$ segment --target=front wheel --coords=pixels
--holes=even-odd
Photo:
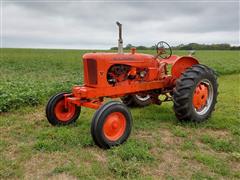
[[[132,117],[130,112],[126,106],[120,102],[116,101],[110,101],[99,108],[96,112],[93,118],[91,128],[91,134],[93,139],[96,144],[97,145],[102,148],[107,149],[113,146],[119,145],[126,141],[129,136],[131,132],[132,124]]]
[[[214,71],[206,66],[199,64],[191,66],[193,67],[188,68],[176,82],[176,87],[173,92],[174,109],[176,116],[179,120],[190,120],[196,122],[201,122],[207,119],[211,114],[214,109],[215,105],[217,101],[218,90],[217,77]]]
[[[67,106],[65,106],[64,94],[68,94],[64,92],[62,92],[51,97],[46,107],[46,115],[49,122],[50,123],[53,125],[67,125],[75,122],[78,118],[80,114],[81,108],[75,105],[76,104],[67,103]]]

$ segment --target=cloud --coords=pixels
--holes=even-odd
[[[43,2],[35,1],[10,1],[3,3],[2,22],[2,32],[3,47],[18,47],[51,48],[82,48],[86,49],[90,48],[99,49],[109,48],[117,45],[117,28],[115,24],[117,20],[123,23],[124,43],[129,44],[151,46],[163,39],[173,45],[192,42],[203,43],[227,43],[239,45],[239,2],[189,2],[185,1],[175,2],[166,2],[146,1],[142,2],[132,1],[112,1],[104,2],[94,1],[90,2],[84,1],[81,2],[77,1],[57,1]]]

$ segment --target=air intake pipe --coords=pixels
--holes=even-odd
[[[121,23],[117,21],[116,23],[119,29],[119,33],[118,46],[118,53],[121,54],[123,53],[123,47],[122,32],[122,24]]]

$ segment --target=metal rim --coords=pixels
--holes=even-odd
[[[214,94],[213,90],[213,86],[211,82],[207,79],[202,79],[197,85],[193,93],[193,105],[195,112],[199,115],[204,115],[210,108],[213,101]]]
[[[147,101],[150,97],[150,95],[135,95],[137,99],[141,100],[142,101]]]
[[[54,109],[55,116],[56,116],[59,121],[68,121],[74,116],[76,109],[75,105],[71,104],[68,103],[67,105],[67,109],[65,106],[65,102],[63,98],[62,100],[58,101],[55,106]]]
[[[107,139],[111,141],[115,141],[121,138],[123,135],[126,129],[126,119],[124,115],[120,112],[114,112],[110,114],[109,114],[106,119],[103,126],[103,131],[104,135]]]

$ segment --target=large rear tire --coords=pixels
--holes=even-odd
[[[67,125],[75,122],[78,118],[80,114],[81,110],[81,108],[73,104],[68,103],[66,109],[65,107],[64,94],[68,94],[65,92],[61,92],[51,97],[46,107],[46,115],[49,122],[50,123],[53,125]]]
[[[189,120],[195,122],[202,122],[209,118],[214,108],[217,101],[218,90],[217,77],[214,71],[205,65],[197,64],[187,69],[176,82],[176,86],[173,92],[174,108],[175,113],[176,117],[180,120]]]
[[[147,94],[148,95],[144,95],[138,94],[140,95],[133,94],[135,95],[128,95],[121,98],[122,102],[129,107],[144,107],[150,105],[152,102],[151,96]]]
[[[125,142],[128,138],[131,132],[132,124],[132,117],[130,112],[126,106],[120,102],[116,101],[110,101],[99,108],[94,115],[92,122],[91,129],[91,134],[93,139],[96,144],[97,145],[101,148],[107,149],[121,144]]]

